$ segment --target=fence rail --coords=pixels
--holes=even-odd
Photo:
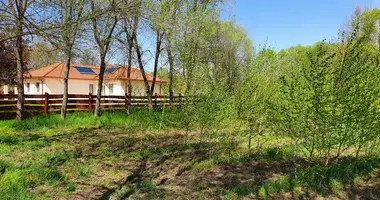
[[[50,94],[46,93],[43,95],[24,95],[24,113],[27,117],[44,114],[52,114],[60,112],[63,99],[63,94]],[[148,96],[130,96],[125,95],[123,96],[101,96],[101,109],[106,110],[121,110],[126,109],[129,107],[148,107]],[[95,109],[96,95],[88,94],[89,95],[77,94],[68,94],[68,112],[91,112]],[[0,94],[0,119],[12,119],[16,117],[17,103],[17,95],[13,94]],[[157,95],[152,96],[152,103],[154,107],[173,106],[179,107],[183,104],[185,97],[180,95],[173,97],[172,102],[169,96]]]

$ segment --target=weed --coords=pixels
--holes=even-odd
[[[88,177],[92,174],[91,167],[87,166],[89,165],[79,164],[77,167],[77,175],[80,177]]]
[[[258,196],[262,198],[266,198],[268,195],[268,188],[267,184],[265,184],[261,187],[260,188],[258,192]]]
[[[3,144],[14,145],[18,144],[19,140],[18,136],[17,136],[13,134],[0,134],[0,144]]]
[[[11,168],[12,167],[11,163],[10,163],[7,161],[0,159],[0,174],[6,173],[5,172],[6,170]]]
[[[70,192],[74,192],[76,188],[75,187],[75,183],[73,181],[69,181],[67,185],[67,191]]]
[[[138,188],[138,191],[141,193],[153,192],[156,191],[156,185],[150,180],[144,180]]]
[[[192,168],[193,171],[200,171],[205,169],[209,169],[214,167],[214,159],[212,159],[208,160],[202,161],[194,165]]]
[[[257,187],[253,185],[238,185],[233,188],[232,187],[232,192],[233,192],[239,196],[252,195],[252,194],[255,195],[257,191]]]

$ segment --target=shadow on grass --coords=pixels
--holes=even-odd
[[[331,195],[337,192],[345,192],[353,198],[358,196],[367,199],[377,199],[367,195],[370,194],[379,195],[380,187],[379,183],[375,184],[364,185],[360,187],[355,186],[355,182],[356,178],[366,178],[376,169],[380,168],[380,157],[365,157],[357,159],[351,158],[346,158],[326,166],[318,162],[312,162],[298,159],[296,162],[298,172],[294,173],[295,169],[293,162],[284,160],[279,162],[273,161],[266,163],[251,163],[252,167],[247,167],[246,164],[239,167],[234,167],[228,166],[228,171],[232,171],[239,174],[235,176],[237,181],[231,183],[231,178],[227,183],[226,188],[239,196],[243,196],[253,194],[263,198],[270,196],[276,198],[281,198],[275,195],[289,193],[294,198],[304,197],[313,198],[318,194],[325,196]],[[246,180],[245,176],[252,176],[252,180]],[[378,177],[373,179],[378,179]]]

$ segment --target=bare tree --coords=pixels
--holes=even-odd
[[[174,2],[168,0],[166,3],[169,4],[168,9],[167,16],[169,16],[168,20],[164,20],[168,23],[164,26],[165,28],[164,32],[166,40],[166,50],[168,58],[169,68],[169,87],[168,85],[169,93],[170,104],[172,107],[173,103],[173,97],[174,95],[173,88],[174,82],[173,84],[174,78],[174,56],[172,50],[172,46],[173,46],[172,42],[172,38],[175,33],[176,26],[177,20],[176,22],[177,16],[177,10],[178,12],[180,6],[180,2],[179,0],[175,0]]]
[[[23,39],[25,26],[26,11],[33,1],[23,0],[10,0],[8,3],[8,8],[10,9],[10,13],[12,17],[14,22],[15,37],[16,49],[15,47],[16,52],[17,66],[17,71],[16,82],[18,94],[17,97],[17,106],[16,119],[21,121],[24,117],[24,78],[23,78],[25,66],[24,55],[25,47],[23,43],[24,41],[24,37]]]
[[[91,6],[91,10],[92,16],[99,16],[97,17],[92,17],[92,23],[94,38],[99,48],[100,64],[100,69],[98,81],[98,85],[96,102],[95,109],[95,117],[100,117],[100,105],[104,75],[106,64],[105,59],[110,46],[115,28],[118,22],[118,17],[116,11],[116,4],[114,0],[103,2],[98,2],[94,0],[90,1]],[[98,13],[103,13],[101,15]],[[103,11],[106,10],[106,12]]]
[[[126,36],[126,41],[119,39],[119,41],[125,45],[126,54],[127,60],[127,88],[126,86],[127,101],[131,102],[132,90],[133,90],[131,80],[131,72],[133,60],[133,46],[134,48],[133,41],[134,35],[136,34],[137,28],[137,22],[133,19],[138,19],[139,12],[140,11],[136,9],[132,10],[127,8],[132,5],[132,8],[136,2],[138,4],[141,2],[134,0],[125,0],[123,5],[125,5],[121,11],[121,17],[123,17],[123,23],[122,30],[125,34]],[[128,103],[127,112],[129,115],[130,113],[130,103]]]
[[[134,43],[137,55],[137,58],[142,77],[143,77],[146,92],[148,99],[148,104],[149,110],[153,110],[152,97],[154,92],[157,75],[159,60],[162,50],[162,44],[164,33],[162,26],[163,14],[166,14],[163,12],[163,3],[162,1],[155,3],[145,6],[153,9],[149,10],[148,8],[148,13],[154,13],[147,16],[148,22],[152,31],[154,31],[156,40],[155,41],[155,46],[154,65],[153,76],[151,85],[150,86],[146,75],[145,68],[143,62],[141,46],[135,33],[134,38]],[[137,21],[137,16],[134,20]]]
[[[70,67],[72,56],[72,51],[79,31],[82,24],[81,18],[82,16],[84,5],[84,0],[66,0],[59,3],[61,4],[60,8],[60,12],[62,15],[62,31],[63,35],[61,44],[63,44],[63,50],[66,56],[64,76],[64,82],[63,101],[61,111],[61,118],[63,121],[66,117],[68,100],[68,81],[69,77]]]

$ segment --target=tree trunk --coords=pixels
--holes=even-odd
[[[63,99],[61,111],[61,119],[64,120],[66,119],[67,110],[68,98],[68,81],[70,68],[71,58],[70,52],[68,55],[67,53],[67,59],[65,64],[64,79]]]
[[[298,126],[297,137],[295,144],[295,147],[293,153],[293,159],[294,171],[295,176],[297,172],[296,158],[297,159],[298,148],[299,144],[298,146],[298,141],[300,137],[300,129]]]
[[[327,152],[325,163],[325,165],[326,167],[329,163],[330,158],[331,146],[329,145]]]
[[[95,110],[95,114],[94,112],[95,117],[99,117],[100,115],[101,110],[100,105],[101,98],[102,92],[103,81],[105,68],[106,65],[105,60],[105,55],[103,54],[101,54],[101,59],[100,70],[99,74],[98,85],[96,101]]]
[[[261,131],[262,127],[262,117],[260,117],[260,119],[258,127],[258,137],[259,135],[258,140],[257,148],[258,152],[262,153],[261,152],[261,145],[263,144],[260,144],[260,138],[262,135],[261,136],[262,129]]]
[[[248,143],[249,141],[248,145],[249,153],[251,153],[251,143],[253,132],[254,125],[251,119],[249,122],[249,128],[250,130],[249,135],[249,139]]]
[[[23,40],[22,36],[18,36],[16,39],[17,59],[17,78],[16,80],[18,93],[17,98],[18,98],[17,102],[17,106],[16,119],[21,121],[24,117],[24,76],[23,78],[24,73],[24,69],[23,50]],[[22,33],[22,25],[18,23],[18,33]]]
[[[131,74],[132,58],[132,52],[133,44],[133,40],[128,40],[129,44],[128,45],[128,56],[127,54],[128,60],[127,77],[127,100],[129,103],[127,105],[127,114],[130,115],[131,102],[132,90],[131,77],[130,79]],[[127,32],[126,34],[128,34]]]
[[[127,57],[128,61],[127,76],[127,96],[129,102],[128,104],[127,111],[128,115],[130,114],[131,102],[131,98],[133,91],[131,90],[133,90],[131,82],[131,77],[130,79],[131,73],[132,64],[133,48],[133,40],[134,36],[136,33],[136,24],[132,24],[132,20],[125,20],[124,29],[124,31],[126,35],[128,44],[127,45]],[[132,32],[130,33],[129,33],[127,25],[128,26],[133,30],[129,30]]]
[[[152,95],[154,94],[154,90],[156,81],[158,65],[160,53],[161,52],[162,34],[161,35],[160,31],[156,31],[156,43],[155,60],[154,65],[153,78],[151,86],[151,90],[150,94]]]
[[[134,43],[136,51],[137,57],[138,62],[141,74],[143,78],[145,86],[145,90],[147,95],[148,104],[148,108],[150,111],[153,110],[152,97],[151,91],[149,85],[145,72],[144,67],[142,60],[142,57],[140,49],[138,45],[138,43],[136,35],[134,35]]]
[[[173,56],[171,50],[171,43],[170,36],[167,36],[167,51],[169,63],[169,95],[170,105],[172,108],[173,104],[173,98],[174,94],[173,89],[173,81],[174,65],[174,61]]]

